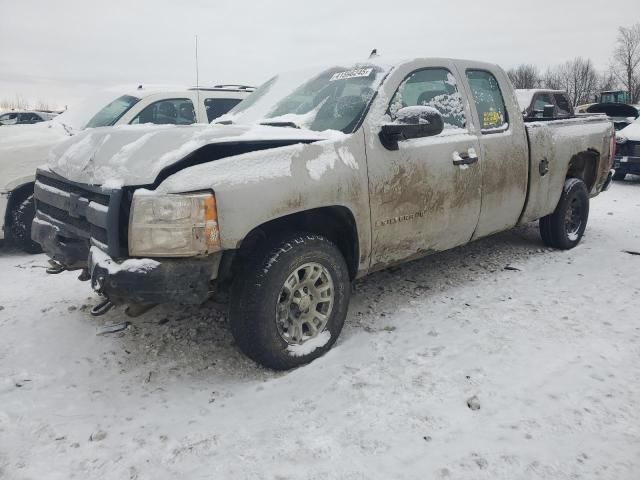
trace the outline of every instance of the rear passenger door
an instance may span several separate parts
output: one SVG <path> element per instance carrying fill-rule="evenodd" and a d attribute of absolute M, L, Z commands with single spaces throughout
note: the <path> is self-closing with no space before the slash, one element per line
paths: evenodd
<path fill-rule="evenodd" d="M 506 75 L 499 69 L 489 70 L 486 65 L 469 62 L 458 62 L 458 69 L 464 80 L 473 112 L 473 121 L 479 134 L 480 144 L 482 195 L 482 204 L 478 224 L 474 233 L 473 239 L 508 229 L 516 225 L 522 212 L 527 192 L 528 172 L 528 154 L 526 134 L 523 121 L 510 83 Z"/>
<path fill-rule="evenodd" d="M 230 110 L 241 101 L 241 99 L 233 98 L 206 98 L 204 102 L 207 118 L 209 123 L 215 119 L 226 113 Z"/>

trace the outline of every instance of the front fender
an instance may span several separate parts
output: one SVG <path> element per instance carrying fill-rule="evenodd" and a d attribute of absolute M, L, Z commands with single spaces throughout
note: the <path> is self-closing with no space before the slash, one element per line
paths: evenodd
<path fill-rule="evenodd" d="M 350 135 L 338 135 L 334 138 L 309 144 L 298 144 L 240 155 L 188 168 L 171 176 L 158 187 L 158 191 L 170 193 L 211 189 L 216 193 L 216 198 L 222 245 L 224 249 L 237 249 L 247 234 L 260 225 L 285 216 L 317 208 L 339 206 L 347 208 L 355 219 L 359 236 L 359 270 L 367 269 L 371 248 L 371 236 L 367 168 L 364 148 L 364 135 L 361 129 Z"/>

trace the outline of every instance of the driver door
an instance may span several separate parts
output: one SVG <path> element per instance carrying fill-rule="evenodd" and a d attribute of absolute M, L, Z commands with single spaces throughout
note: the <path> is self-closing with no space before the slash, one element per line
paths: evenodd
<path fill-rule="evenodd" d="M 445 61 L 434 63 L 417 59 L 394 70 L 382 86 L 365 122 L 366 150 L 368 166 L 372 232 L 372 271 L 405 260 L 464 244 L 471 239 L 479 218 L 481 203 L 481 177 L 478 136 L 471 133 L 472 125 L 469 107 L 463 96 L 454 66 Z M 438 110 L 446 126 L 440 135 L 399 141 L 397 150 L 391 150 L 382 145 L 379 135 L 381 125 L 394 121 L 399 109 L 419 105 L 429 106 Z"/>

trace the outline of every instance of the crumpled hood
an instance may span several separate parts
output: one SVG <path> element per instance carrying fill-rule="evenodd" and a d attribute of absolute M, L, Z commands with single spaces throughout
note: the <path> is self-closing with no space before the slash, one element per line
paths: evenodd
<path fill-rule="evenodd" d="M 125 186 L 152 184 L 163 169 L 181 160 L 204 146 L 234 142 L 241 142 L 316 141 L 330 138 L 332 132 L 318 132 L 289 128 L 268 126 L 220 125 L 199 124 L 187 126 L 163 125 L 144 125 L 108 127 L 86 130 L 57 146 L 50 155 L 49 168 L 55 173 L 74 182 L 104 186 L 110 188 Z"/>

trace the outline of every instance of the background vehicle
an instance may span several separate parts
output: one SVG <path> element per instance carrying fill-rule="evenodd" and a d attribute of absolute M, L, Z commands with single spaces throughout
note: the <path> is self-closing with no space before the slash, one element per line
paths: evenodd
<path fill-rule="evenodd" d="M 613 178 L 615 180 L 624 180 L 627 174 L 633 174 L 640 175 L 640 118 L 625 128 L 618 131 L 616 137 L 616 141 L 617 145 L 614 165 L 615 171 Z"/>
<path fill-rule="evenodd" d="M 574 116 L 574 110 L 566 92 L 561 90 L 537 89 L 516 89 L 516 95 L 523 114 L 526 121 L 530 121 L 554 119 L 570 118 Z"/>
<path fill-rule="evenodd" d="M 84 269 L 94 289 L 108 299 L 95 313 L 102 313 L 112 303 L 128 303 L 133 312 L 158 303 L 203 303 L 215 289 L 230 286 L 230 323 L 237 345 L 251 358 L 271 368 L 286 369 L 308 362 L 329 350 L 339 335 L 348 309 L 351 281 L 372 271 L 460 245 L 538 218 L 544 244 L 566 250 L 580 242 L 588 219 L 589 199 L 609 186 L 614 143 L 612 123 L 600 116 L 525 123 L 509 78 L 498 66 L 479 62 L 429 58 L 390 63 L 376 57 L 368 62 L 275 76 L 213 125 L 144 130 L 110 129 L 87 131 L 57 147 L 49 166 L 38 171 L 35 189 L 37 212 L 31 233 L 49 255 L 67 269 Z"/>
<path fill-rule="evenodd" d="M 51 147 L 84 128 L 94 128 L 108 126 L 146 123 L 187 125 L 195 123 L 207 123 L 225 113 L 253 91 L 252 87 L 237 85 L 217 85 L 210 88 L 171 90 L 139 87 L 114 99 L 111 93 L 109 103 L 100 106 L 82 107 L 75 111 L 66 112 L 50 122 L 30 126 L 16 126 L 0 130 L 0 225 L 0 239 L 6 237 L 29 252 L 40 252 L 40 246 L 31 241 L 30 229 L 34 213 L 32 194 L 36 167 L 46 163 Z"/>
<path fill-rule="evenodd" d="M 629 94 L 627 91 L 617 90 L 612 90 L 610 91 L 602 91 L 596 98 L 595 103 L 608 103 L 629 104 Z"/>
<path fill-rule="evenodd" d="M 52 113 L 37 111 L 13 111 L 0 114 L 0 125 L 19 125 L 32 124 L 46 121 L 55 118 L 56 114 Z"/>

